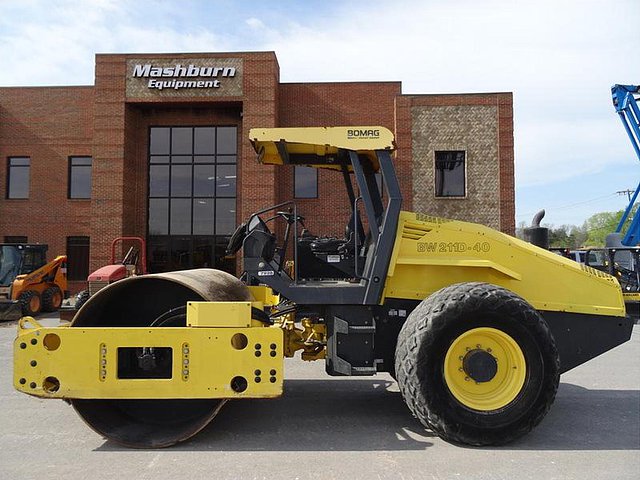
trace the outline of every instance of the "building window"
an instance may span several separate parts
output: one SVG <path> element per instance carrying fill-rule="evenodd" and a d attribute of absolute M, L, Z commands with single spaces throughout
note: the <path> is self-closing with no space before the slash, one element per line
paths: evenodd
<path fill-rule="evenodd" d="M 9 157 L 8 162 L 7 191 L 7 199 L 29 199 L 30 168 L 30 157 Z"/>
<path fill-rule="evenodd" d="M 465 151 L 435 151 L 435 197 L 465 197 L 466 193 L 466 186 Z"/>
<path fill-rule="evenodd" d="M 318 198 L 318 172 L 316 168 L 301 166 L 294 166 L 294 198 Z"/>
<path fill-rule="evenodd" d="M 67 238 L 67 278 L 71 281 L 86 281 L 89 274 L 90 238 L 87 236 L 71 236 Z"/>
<path fill-rule="evenodd" d="M 69 157 L 68 199 L 88 199 L 91 197 L 92 175 L 92 157 Z"/>
<path fill-rule="evenodd" d="M 157 272 L 186 268 L 209 267 L 224 268 L 235 273 L 235 260 L 225 259 L 224 247 L 236 227 L 237 168 L 237 126 L 225 127 L 203 126 L 199 127 L 154 127 L 150 128 L 149 151 L 149 205 L 148 218 L 150 271 Z"/>
<path fill-rule="evenodd" d="M 11 243 L 20 244 L 27 243 L 28 241 L 28 237 L 26 236 L 4 236 L 4 243 Z"/>

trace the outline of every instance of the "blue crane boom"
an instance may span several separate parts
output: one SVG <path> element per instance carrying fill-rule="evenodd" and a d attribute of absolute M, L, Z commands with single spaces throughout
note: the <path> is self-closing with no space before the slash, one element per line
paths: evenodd
<path fill-rule="evenodd" d="M 612 88 L 613 103 L 626 131 L 638 158 L 640 161 L 640 108 L 638 105 L 637 100 L 640 95 L 640 85 L 620 85 L 616 84 Z M 622 243 L 627 246 L 634 246 L 640 243 L 640 209 L 637 209 L 635 214 L 627 231 L 622 240 Z M 628 218 L 637 199 L 640 189 L 640 183 L 634 193 L 616 229 L 616 233 L 621 233 L 624 225 Z"/>

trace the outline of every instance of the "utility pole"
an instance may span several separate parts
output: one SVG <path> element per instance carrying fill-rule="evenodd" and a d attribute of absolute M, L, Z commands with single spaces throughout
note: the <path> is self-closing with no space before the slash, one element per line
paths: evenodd
<path fill-rule="evenodd" d="M 617 191 L 616 194 L 621 195 L 627 194 L 628 200 L 629 202 L 631 199 L 631 195 L 636 191 L 628 189 L 627 189 L 625 190 Z"/>

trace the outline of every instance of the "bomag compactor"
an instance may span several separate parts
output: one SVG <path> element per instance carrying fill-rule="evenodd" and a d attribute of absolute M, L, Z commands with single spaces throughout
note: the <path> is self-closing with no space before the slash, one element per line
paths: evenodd
<path fill-rule="evenodd" d="M 401 210 L 402 199 L 392 160 L 393 135 L 381 127 L 251 129 L 249 138 L 263 165 L 305 165 L 335 171 L 336 181 L 344 180 L 351 210 L 344 238 L 321 237 L 304 230 L 295 203 L 286 202 L 255 213 L 235 231 L 228 252 L 243 251 L 244 272 L 240 280 L 220 271 L 201 269 L 127 278 L 98 291 L 78 312 L 68 327 L 44 328 L 28 317 L 21 320 L 15 346 L 14 385 L 18 390 L 37 397 L 67 399 L 89 426 L 110 440 L 132 447 L 163 447 L 187 439 L 206 426 L 229 399 L 277 397 L 283 393 L 284 359 L 301 350 L 302 360 L 325 360 L 328 375 L 371 375 L 387 371 L 397 379 L 402 397 L 418 420 L 447 441 L 473 445 L 503 444 L 531 430 L 545 416 L 555 397 L 560 374 L 630 339 L 632 324 L 626 315 L 620 287 L 614 278 L 484 226 Z M 380 171 L 384 195 L 376 180 Z"/>

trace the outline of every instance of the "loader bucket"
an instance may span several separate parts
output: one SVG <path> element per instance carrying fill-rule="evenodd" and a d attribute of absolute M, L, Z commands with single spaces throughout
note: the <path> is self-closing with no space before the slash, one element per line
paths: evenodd
<path fill-rule="evenodd" d="M 19 301 L 11 300 L 2 300 L 0 303 L 0 321 L 14 321 L 19 320 L 22 316 L 22 306 Z"/>

